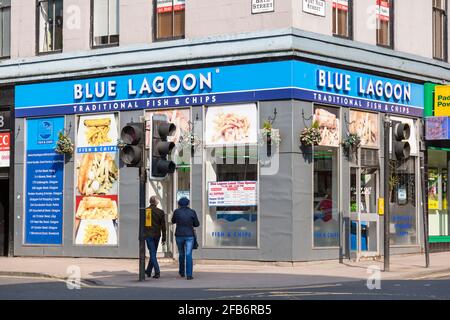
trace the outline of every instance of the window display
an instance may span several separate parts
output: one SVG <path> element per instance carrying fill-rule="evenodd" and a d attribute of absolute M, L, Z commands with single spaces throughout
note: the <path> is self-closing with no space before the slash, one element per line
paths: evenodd
<path fill-rule="evenodd" d="M 317 106 L 314 111 L 313 122 L 318 124 L 321 134 L 322 140 L 319 145 L 324 146 L 328 146 L 339 147 L 340 140 L 340 136 L 339 109 L 327 107 Z"/>
<path fill-rule="evenodd" d="M 340 233 L 339 222 L 339 208 L 338 167 L 338 148 L 320 147 L 314 147 L 314 213 L 313 217 L 314 225 L 314 247 L 334 247 L 339 246 Z"/>
<path fill-rule="evenodd" d="M 349 132 L 353 134 L 357 134 L 361 139 L 361 147 L 377 147 L 379 142 L 378 118 L 377 114 L 373 113 L 358 111 L 350 110 L 350 117 Z"/>
<path fill-rule="evenodd" d="M 74 229 L 75 245 L 118 245 L 118 225 L 119 221 L 118 202 L 119 167 L 118 158 L 118 149 L 116 145 L 118 138 L 118 125 L 117 114 L 101 114 L 103 115 L 83 116 L 78 117 L 78 124 L 75 160 L 76 164 L 75 177 L 75 218 Z"/>
<path fill-rule="evenodd" d="M 258 183 L 257 116 L 256 104 L 244 104 L 222 107 L 207 107 L 205 125 L 206 155 L 205 170 L 206 180 L 205 184 L 206 202 L 205 226 L 206 230 L 205 236 L 206 246 L 223 247 L 257 247 L 257 240 L 258 192 L 257 187 Z"/>
<path fill-rule="evenodd" d="M 391 169 L 391 175 L 389 179 L 389 185 L 390 191 L 389 204 L 391 216 L 391 225 L 390 229 L 392 245 L 412 245 L 417 243 L 417 223 L 416 184 L 416 169 L 415 158 L 413 157 L 399 163 L 392 164 Z"/>

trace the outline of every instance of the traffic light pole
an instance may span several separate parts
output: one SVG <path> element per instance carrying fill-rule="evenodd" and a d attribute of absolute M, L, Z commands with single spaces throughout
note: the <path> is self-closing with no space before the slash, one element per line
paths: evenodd
<path fill-rule="evenodd" d="M 389 166 L 390 152 L 390 131 L 391 123 L 388 117 L 389 116 L 385 116 L 384 123 L 384 270 L 385 272 L 390 270 L 390 252 L 389 248 L 390 238 L 389 228 L 390 224 L 389 201 L 390 196 L 389 187 L 389 182 L 390 170 Z"/>
<path fill-rule="evenodd" d="M 143 165 L 139 167 L 139 281 L 145 281 L 145 249 L 144 228 L 145 221 L 146 189 L 146 180 L 145 151 L 144 149 Z"/>

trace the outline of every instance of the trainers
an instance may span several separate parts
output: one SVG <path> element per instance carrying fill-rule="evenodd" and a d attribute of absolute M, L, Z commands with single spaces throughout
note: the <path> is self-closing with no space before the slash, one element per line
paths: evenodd
<path fill-rule="evenodd" d="M 146 271 L 145 272 L 146 275 L 149 279 L 151 277 L 151 273 L 150 273 Z"/>
<path fill-rule="evenodd" d="M 186 276 L 183 274 L 179 273 L 180 277 L 184 278 Z"/>
<path fill-rule="evenodd" d="M 156 279 L 160 278 L 160 274 L 158 273 L 159 274 L 156 274 L 152 277 Z"/>
<path fill-rule="evenodd" d="M 192 276 L 188 276 L 187 279 L 188 280 L 193 280 L 193 277 Z"/>

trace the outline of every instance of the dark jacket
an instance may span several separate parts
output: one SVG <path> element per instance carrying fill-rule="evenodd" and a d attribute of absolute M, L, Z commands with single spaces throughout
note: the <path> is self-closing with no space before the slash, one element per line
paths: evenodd
<path fill-rule="evenodd" d="M 150 207 L 152 211 L 151 223 L 151 227 L 144 227 L 144 236 L 147 237 L 161 237 L 162 234 L 162 242 L 166 242 L 166 228 L 165 215 L 164 211 L 158 208 L 154 205 L 150 205 Z"/>
<path fill-rule="evenodd" d="M 176 224 L 176 229 L 175 236 L 194 236 L 193 227 L 197 227 L 201 225 L 200 224 L 196 212 L 190 208 L 186 206 L 182 206 L 174 211 L 172 218 L 172 223 Z"/>

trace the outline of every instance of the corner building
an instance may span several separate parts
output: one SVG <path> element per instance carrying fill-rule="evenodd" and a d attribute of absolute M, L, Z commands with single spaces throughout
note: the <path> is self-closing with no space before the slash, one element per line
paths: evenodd
<path fill-rule="evenodd" d="M 138 169 L 126 167 L 120 160 L 117 144 L 121 128 L 128 123 L 149 120 L 156 114 L 163 114 L 176 125 L 174 159 L 177 171 L 166 179 L 147 181 L 147 196 L 158 195 L 169 222 L 178 198 L 188 196 L 200 219 L 198 259 L 273 261 L 292 262 L 382 255 L 383 245 L 383 220 L 380 197 L 390 202 L 392 254 L 420 252 L 424 243 L 420 165 L 423 154 L 424 83 L 444 84 L 449 78 L 447 31 L 437 28 L 439 13 L 448 9 L 432 0 L 360 1 L 269 1 L 273 6 L 254 6 L 248 1 L 143 1 L 86 0 L 36 1 L 36 7 L 23 0 L 10 3 L 10 43 L 8 55 L 0 63 L 0 90 L 13 91 L 14 129 L 14 194 L 9 215 L 13 255 L 25 256 L 138 257 Z M 407 160 L 396 163 L 391 170 L 389 195 L 383 195 L 384 120 L 387 115 L 391 120 L 409 124 L 411 155 Z M 318 127 L 322 141 L 314 147 L 302 145 L 300 136 L 304 128 Z M 74 154 L 64 156 L 54 152 L 60 131 L 75 143 Z M 169 257 L 176 256 L 174 228 L 170 228 L 167 246 L 160 248 L 160 254 Z M 357 134 L 362 141 L 358 148 L 344 148 L 350 134 Z M 273 127 L 271 144 L 262 129 L 268 124 Z"/>

